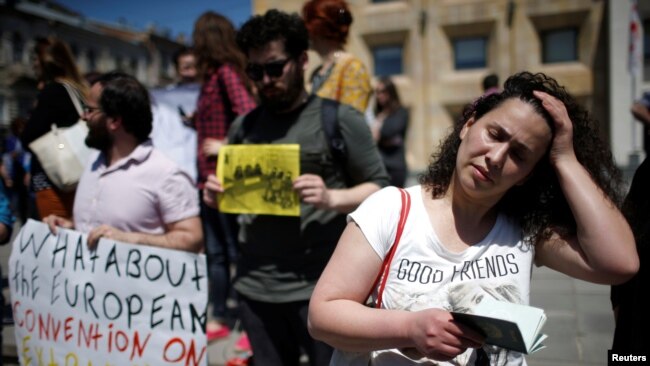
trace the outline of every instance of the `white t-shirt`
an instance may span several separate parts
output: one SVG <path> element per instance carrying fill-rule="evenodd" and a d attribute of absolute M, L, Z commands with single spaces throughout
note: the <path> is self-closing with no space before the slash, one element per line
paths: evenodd
<path fill-rule="evenodd" d="M 423 202 L 421 186 L 417 185 L 407 189 L 411 197 L 411 207 L 400 242 L 391 263 L 389 275 L 383 296 L 382 308 L 416 311 L 432 308 L 441 308 L 449 311 L 470 312 L 486 296 L 501 300 L 525 304 L 529 302 L 530 284 L 534 254 L 534 247 L 524 244 L 520 227 L 512 220 L 500 214 L 491 230 L 483 240 L 459 253 L 450 252 L 439 240 L 432 226 Z M 377 192 L 366 199 L 347 219 L 356 222 L 372 247 L 381 258 L 385 257 L 395 239 L 401 206 L 400 193 L 395 187 L 388 187 Z M 371 352 L 372 365 L 392 365 L 435 364 L 425 358 L 421 358 L 416 352 L 405 354 L 396 349 Z M 490 346 L 484 346 L 492 365 L 526 365 L 525 360 L 520 353 Z M 434 363 L 438 365 L 473 365 L 476 355 L 475 349 L 469 349 L 451 361 Z M 331 365 L 350 364 L 343 359 L 350 359 L 354 354 L 344 355 L 337 351 Z"/>

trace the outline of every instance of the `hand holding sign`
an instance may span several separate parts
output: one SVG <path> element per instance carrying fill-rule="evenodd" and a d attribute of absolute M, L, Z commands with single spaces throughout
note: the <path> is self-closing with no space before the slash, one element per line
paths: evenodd
<path fill-rule="evenodd" d="M 57 227 L 60 227 L 68 229 L 73 229 L 73 221 L 54 215 L 49 215 L 43 219 L 43 223 L 47 224 L 52 234 L 57 235 Z"/>
<path fill-rule="evenodd" d="M 205 256 L 186 252 L 119 242 L 103 238 L 95 251 L 90 251 L 86 243 L 86 235 L 75 231 L 59 228 L 54 236 L 46 224 L 29 220 L 15 239 L 10 259 L 9 277 L 16 336 L 21 364 L 102 364 L 107 360 L 116 365 L 138 364 L 165 365 L 207 365 L 207 340 L 205 334 L 207 299 L 207 285 Z"/>

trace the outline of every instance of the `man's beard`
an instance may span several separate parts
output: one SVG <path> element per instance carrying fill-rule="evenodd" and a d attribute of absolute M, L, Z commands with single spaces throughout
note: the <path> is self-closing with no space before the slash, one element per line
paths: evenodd
<path fill-rule="evenodd" d="M 88 147 L 97 149 L 103 152 L 107 151 L 111 147 L 113 143 L 113 139 L 104 125 L 93 127 L 89 126 L 89 130 L 88 134 L 85 139 L 85 143 Z"/>
<path fill-rule="evenodd" d="M 280 112 L 285 111 L 291 107 L 300 96 L 304 88 L 304 76 L 302 71 L 294 71 L 288 80 L 287 89 L 285 93 L 280 93 L 271 97 L 266 96 L 263 92 L 258 93 L 261 101 L 262 105 L 275 112 Z"/>

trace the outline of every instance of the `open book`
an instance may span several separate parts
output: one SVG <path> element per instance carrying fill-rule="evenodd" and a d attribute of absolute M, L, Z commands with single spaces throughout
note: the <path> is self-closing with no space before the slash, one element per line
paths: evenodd
<path fill-rule="evenodd" d="M 527 354 L 535 352 L 546 347 L 541 343 L 548 337 L 540 332 L 547 318 L 543 310 L 535 307 L 486 298 L 477 305 L 472 314 L 452 312 L 454 320 L 477 330 L 486 336 L 486 343 L 492 345 Z"/>

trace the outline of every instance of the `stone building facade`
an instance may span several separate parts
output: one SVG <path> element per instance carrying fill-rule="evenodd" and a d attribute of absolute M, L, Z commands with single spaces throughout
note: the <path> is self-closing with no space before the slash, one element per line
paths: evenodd
<path fill-rule="evenodd" d="M 354 17 L 347 50 L 361 57 L 376 78 L 383 70 L 398 71 L 392 75 L 398 85 L 404 103 L 410 108 L 411 118 L 408 139 L 408 160 L 411 171 L 420 171 L 426 166 L 430 154 L 457 118 L 465 105 L 482 94 L 482 78 L 490 73 L 497 73 L 502 83 L 509 75 L 522 70 L 547 73 L 559 80 L 599 120 L 604 137 L 611 143 L 618 164 L 623 167 L 634 161 L 639 146 L 632 131 L 636 124 L 630 118 L 629 105 L 634 97 L 638 97 L 643 84 L 639 81 L 632 92 L 633 83 L 626 68 L 630 1 L 590 0 L 348 0 Z M 303 0 L 252 0 L 254 13 L 262 13 L 271 8 L 279 8 L 288 11 L 300 11 Z M 639 1 L 641 19 L 650 19 L 650 1 Z M 318 54 L 310 53 L 310 67 L 319 64 Z M 397 69 L 390 63 L 400 63 Z"/>
<path fill-rule="evenodd" d="M 407 159 L 412 173 L 423 170 L 431 153 L 458 117 L 464 106 L 482 93 L 481 84 L 483 77 L 496 72 L 502 83 L 510 74 L 523 70 L 548 73 L 565 85 L 599 120 L 604 137 L 610 142 L 617 162 L 624 169 L 633 170 L 643 156 L 641 127 L 630 115 L 628 106 L 646 90 L 650 88 L 650 1 L 638 1 L 638 8 L 646 40 L 642 71 L 633 78 L 628 69 L 631 0 L 348 0 L 354 17 L 347 49 L 361 58 L 374 76 L 391 74 L 398 86 L 403 101 L 411 112 Z M 70 44 L 82 72 L 119 69 L 133 74 L 148 87 L 159 86 L 170 82 L 173 74 L 171 56 L 181 43 L 152 31 L 139 31 L 123 26 L 92 21 L 75 12 L 45 0 L 0 0 L 0 127 L 6 126 L 13 117 L 26 114 L 37 92 L 29 55 L 35 36 L 58 35 Z M 253 14 L 260 14 L 271 8 L 300 12 L 304 0 L 250 0 Z M 319 62 L 318 55 L 310 51 L 310 72 Z"/>
<path fill-rule="evenodd" d="M 67 42 L 71 49 L 82 73 L 120 70 L 135 76 L 148 87 L 160 86 L 171 82 L 174 74 L 172 55 L 182 44 L 153 31 L 139 31 L 117 24 L 107 24 L 87 19 L 83 16 L 53 2 L 40 0 L 0 0 L 0 128 L 5 128 L 14 117 L 27 115 L 37 93 L 35 76 L 32 69 L 31 54 L 36 37 L 56 36 Z"/>

